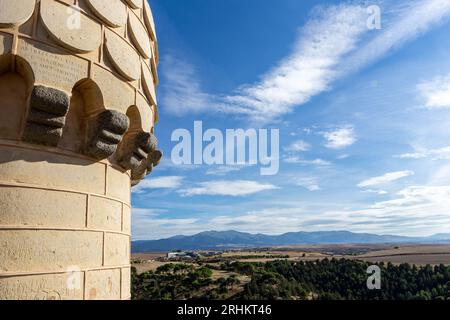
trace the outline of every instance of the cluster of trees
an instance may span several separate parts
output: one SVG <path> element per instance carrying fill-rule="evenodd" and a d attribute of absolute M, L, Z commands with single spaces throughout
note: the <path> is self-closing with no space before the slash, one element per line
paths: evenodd
<path fill-rule="evenodd" d="M 377 264 L 381 271 L 381 290 L 369 290 L 367 286 L 367 280 L 370 275 L 366 271 L 371 264 L 366 262 L 342 259 L 326 259 L 321 261 L 299 262 L 280 260 L 264 263 L 238 262 L 227 262 L 213 268 L 227 271 L 230 276 L 213 280 L 211 267 L 192 264 L 167 264 L 152 272 L 146 272 L 139 275 L 133 269 L 132 276 L 132 283 L 133 299 L 139 299 L 160 300 L 165 299 L 234 299 L 257 300 L 271 299 L 296 300 L 313 299 L 336 300 L 429 300 L 434 299 L 439 300 L 450 299 L 450 267 L 442 265 L 418 267 L 414 265 L 405 264 L 397 265 L 381 263 Z M 247 278 L 245 282 L 241 282 L 240 278 Z"/>
<path fill-rule="evenodd" d="M 232 288 L 240 283 L 237 277 L 233 275 L 227 278 L 220 278 L 214 281 L 212 278 L 213 272 L 211 269 L 205 266 L 197 266 L 193 264 L 180 264 L 167 264 L 160 267 L 157 270 L 145 272 L 141 274 L 137 274 L 136 269 L 132 267 L 132 299 L 139 300 L 170 300 L 193 299 L 223 299 L 228 297 L 227 294 Z"/>
<path fill-rule="evenodd" d="M 349 300 L 353 299 L 360 300 L 411 300 L 450 299 L 450 268 L 443 265 L 433 267 L 428 265 L 424 267 L 412 266 L 406 263 L 396 266 L 390 263 L 386 264 L 382 263 L 377 264 L 381 271 L 381 290 L 368 290 L 367 285 L 368 276 L 367 271 L 370 264 L 365 262 L 352 260 L 325 259 L 321 261 L 307 262 L 277 261 L 260 264 L 251 264 L 239 262 L 222 265 L 224 269 L 252 275 L 252 280 L 245 286 L 240 298 L 247 299 L 317 299 L 338 300 L 342 299 Z"/>

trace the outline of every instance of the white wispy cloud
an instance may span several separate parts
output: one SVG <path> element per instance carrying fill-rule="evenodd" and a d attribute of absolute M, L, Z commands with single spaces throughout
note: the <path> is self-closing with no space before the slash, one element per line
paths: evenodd
<path fill-rule="evenodd" d="M 274 118 L 292 111 L 295 106 L 306 103 L 314 96 L 328 89 L 332 81 L 336 79 L 336 73 L 339 63 L 345 55 L 354 50 L 361 35 L 367 31 L 366 23 L 367 15 L 363 6 L 341 4 L 336 6 L 324 7 L 316 9 L 310 20 L 301 28 L 297 42 L 292 53 L 280 62 L 270 71 L 262 76 L 261 81 L 254 84 L 242 86 L 237 94 L 226 96 L 225 112 L 230 112 L 247 114 L 255 118 L 265 117 L 269 116 Z"/>
<path fill-rule="evenodd" d="M 400 171 L 387 173 L 381 176 L 374 177 L 363 181 L 358 184 L 358 187 L 364 188 L 366 187 L 370 187 L 384 184 L 398 180 L 415 174 L 413 173 L 415 172 L 406 170 L 404 171 Z"/>
<path fill-rule="evenodd" d="M 342 149 L 354 144 L 357 140 L 354 128 L 351 126 L 344 126 L 334 130 L 323 133 L 323 136 L 326 140 L 325 147 L 332 149 Z"/>
<path fill-rule="evenodd" d="M 368 16 L 365 6 L 350 3 L 324 7 L 318 7 L 311 13 L 309 21 L 300 29 L 298 38 L 290 55 L 275 64 L 273 68 L 261 76 L 261 80 L 252 84 L 242 85 L 234 94 L 212 95 L 203 91 L 193 66 L 169 57 L 167 62 L 162 63 L 166 86 L 163 102 L 166 108 L 177 114 L 192 112 L 219 110 L 229 113 L 246 115 L 255 120 L 265 122 L 278 118 L 287 113 L 292 112 L 295 107 L 307 103 L 312 97 L 330 89 L 336 80 L 358 71 L 375 62 L 443 22 L 450 14 L 450 2 L 446 0 L 415 0 L 406 2 L 388 2 L 389 8 L 382 8 L 383 29 L 370 31 L 366 24 Z M 434 93 L 438 96 L 438 102 L 432 99 L 428 103 L 432 106 L 443 104 L 442 99 L 447 99 L 445 92 L 440 89 Z"/>
<path fill-rule="evenodd" d="M 450 75 L 445 76 L 439 76 L 429 81 L 423 82 L 417 86 L 419 92 L 424 100 L 425 106 L 430 109 L 437 109 L 450 108 Z"/>
<path fill-rule="evenodd" d="M 158 177 L 154 178 L 150 176 L 150 177 L 142 181 L 136 186 L 131 190 L 135 193 L 140 193 L 145 190 L 152 189 L 176 189 L 182 186 L 183 176 L 170 176 Z"/>
<path fill-rule="evenodd" d="M 167 214 L 167 210 L 148 208 L 132 208 L 132 230 L 133 240 L 141 240 L 170 237 L 174 235 L 188 232 L 188 233 L 197 231 L 199 222 L 198 219 L 192 218 L 164 218 L 164 215 Z"/>
<path fill-rule="evenodd" d="M 331 162 L 319 158 L 311 160 L 307 160 L 302 158 L 298 156 L 290 156 L 285 158 L 282 160 L 286 163 L 295 164 L 307 165 L 318 166 L 330 166 L 331 164 Z"/>
<path fill-rule="evenodd" d="M 214 104 L 215 97 L 205 92 L 199 79 L 199 76 L 195 66 L 181 59 L 176 58 L 174 55 L 169 54 L 164 56 L 161 62 L 163 81 L 163 85 L 162 103 L 167 110 L 173 114 L 181 116 L 187 113 L 196 113 L 208 111 Z"/>
<path fill-rule="evenodd" d="M 433 149 L 429 149 L 423 148 L 414 152 L 410 153 L 406 153 L 394 156 L 394 157 L 398 158 L 407 159 L 415 159 L 430 158 L 433 160 L 449 160 L 450 158 L 450 146 L 445 146 L 447 147 Z"/>
<path fill-rule="evenodd" d="M 321 190 L 321 189 L 319 185 L 318 179 L 314 177 L 301 177 L 297 179 L 296 184 L 297 185 L 301 187 L 305 188 L 310 191 L 317 191 Z"/>
<path fill-rule="evenodd" d="M 302 140 L 298 140 L 290 144 L 289 146 L 285 147 L 285 151 L 292 152 L 304 152 L 310 150 L 311 146 L 310 144 Z"/>
<path fill-rule="evenodd" d="M 212 195 L 223 196 L 244 196 L 253 194 L 258 193 L 264 191 L 277 189 L 279 188 L 271 184 L 264 183 L 260 183 L 255 181 L 243 180 L 220 180 L 216 181 L 201 182 L 197 187 L 187 188 L 180 190 L 180 194 L 184 196 Z"/>

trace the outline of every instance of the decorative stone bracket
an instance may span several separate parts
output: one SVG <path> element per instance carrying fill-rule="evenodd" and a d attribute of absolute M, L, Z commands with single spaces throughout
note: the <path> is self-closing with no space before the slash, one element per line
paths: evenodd
<path fill-rule="evenodd" d="M 100 160 L 107 158 L 115 153 L 118 145 L 122 140 L 123 136 L 129 127 L 129 119 L 124 115 L 116 111 L 106 110 L 88 121 L 88 126 L 86 138 L 86 144 L 85 153 L 87 155 Z"/>
<path fill-rule="evenodd" d="M 65 92 L 55 89 L 42 86 L 35 86 L 31 95 L 29 111 L 23 137 L 23 140 L 27 142 L 56 147 L 62 135 L 67 113 L 69 109 L 69 97 Z"/>

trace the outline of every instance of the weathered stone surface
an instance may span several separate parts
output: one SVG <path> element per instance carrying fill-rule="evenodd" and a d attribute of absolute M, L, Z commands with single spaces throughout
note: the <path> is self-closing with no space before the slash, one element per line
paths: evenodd
<path fill-rule="evenodd" d="M 101 26 L 83 13 L 81 13 L 75 6 L 70 7 L 53 0 L 41 0 L 41 6 L 40 15 L 44 26 L 54 40 L 64 47 L 77 52 L 90 52 L 98 49 L 101 43 Z M 80 18 L 80 21 L 74 18 L 75 16 Z"/>
<path fill-rule="evenodd" d="M 154 167 L 158 165 L 162 157 L 162 151 L 156 150 L 158 141 L 156 137 L 152 134 L 150 134 L 149 143 L 149 150 L 146 160 L 141 162 L 137 168 L 132 169 L 131 173 L 132 185 L 138 184 L 144 177 L 152 172 Z"/>
<path fill-rule="evenodd" d="M 120 0 L 86 0 L 93 12 L 107 24 L 112 27 L 120 27 L 125 25 L 127 21 L 127 12 L 126 5 Z"/>
<path fill-rule="evenodd" d="M 129 294 L 131 290 L 131 272 L 130 268 L 122 268 L 121 271 L 121 280 L 122 284 L 121 297 L 122 300 L 129 299 L 131 298 L 130 294 Z"/>
<path fill-rule="evenodd" d="M 138 184 L 143 179 L 144 179 L 147 173 L 147 163 L 146 161 L 142 161 L 139 166 L 131 171 L 131 185 L 134 186 Z"/>
<path fill-rule="evenodd" d="M 116 150 L 129 126 L 129 122 L 127 116 L 116 111 L 111 110 L 107 110 L 89 120 L 87 125 L 86 146 L 85 153 L 89 156 L 98 159 L 105 159 L 112 155 Z"/>
<path fill-rule="evenodd" d="M 62 135 L 65 122 L 65 117 L 69 108 L 69 97 L 65 92 L 55 89 L 42 86 L 35 86 L 32 93 L 30 103 L 30 108 L 24 133 L 23 140 L 28 142 L 56 147 Z"/>
<path fill-rule="evenodd" d="M 149 3 L 148 5 L 148 1 L 144 1 L 144 11 L 143 9 L 144 17 L 144 21 L 147 27 L 147 29 L 149 32 L 150 36 L 153 41 L 155 41 L 157 40 L 156 33 L 156 29 L 152 12 Z"/>
<path fill-rule="evenodd" d="M 111 233 L 106 233 L 105 236 L 104 262 L 105 266 L 122 266 L 129 265 L 130 261 L 130 237 L 126 235 Z"/>
<path fill-rule="evenodd" d="M 101 232 L 76 231 L 29 230 L 0 230 L 0 247 L 9 249 L 7 250 L 0 250 L 0 272 L 32 272 L 45 270 L 58 271 L 66 271 L 69 266 L 77 266 L 81 268 L 102 267 L 102 244 L 103 236 Z"/>
<path fill-rule="evenodd" d="M 70 101 L 68 94 L 60 90 L 52 88 L 41 86 L 35 86 L 32 93 L 31 98 L 30 107 L 33 109 L 40 110 L 44 112 L 58 116 L 65 116 L 68 111 Z"/>
<path fill-rule="evenodd" d="M 0 75 L 0 95 L 1 99 L 0 116 L 0 138 L 10 140 L 20 140 L 22 134 L 21 129 L 23 122 L 24 115 L 26 113 L 29 106 L 28 95 L 28 87 L 21 76 L 15 73 L 8 73 Z M 2 59 L 0 57 L 0 74 L 1 72 Z M 11 60 L 9 56 L 5 60 Z"/>
<path fill-rule="evenodd" d="M 77 82 L 88 77 L 88 61 L 75 56 L 65 54 L 62 50 L 55 49 L 54 47 L 48 46 L 33 40 L 19 38 L 18 43 L 17 54 L 21 57 L 31 66 L 35 83 L 59 89 L 64 91 L 70 93 Z M 23 61 L 16 61 L 18 69 L 26 69 L 26 67 L 21 65 Z"/>
<path fill-rule="evenodd" d="M 110 72 L 98 66 L 93 66 L 93 79 L 97 85 L 98 85 L 103 96 L 103 101 L 104 105 L 108 107 L 108 109 L 117 111 L 126 114 L 129 107 L 134 104 L 135 97 L 135 93 L 132 88 L 122 81 L 116 76 Z"/>
<path fill-rule="evenodd" d="M 143 2 L 143 0 L 124 0 L 134 9 L 142 8 Z"/>
<path fill-rule="evenodd" d="M 89 200 L 89 207 L 88 226 L 89 228 L 106 230 L 109 231 L 122 231 L 122 203 L 117 201 L 101 197 L 92 196 Z"/>
<path fill-rule="evenodd" d="M 140 120 L 138 121 L 140 124 L 139 129 L 143 130 L 142 131 L 150 133 L 152 128 L 154 127 L 155 116 L 154 114 L 155 106 L 150 105 L 149 101 L 146 99 L 144 94 L 138 93 L 136 97 L 136 106 L 139 112 L 139 116 Z"/>
<path fill-rule="evenodd" d="M 37 187 L 76 191 L 83 191 L 88 193 L 103 194 L 105 190 L 105 165 L 86 160 L 39 150 L 34 150 L 25 148 L 0 146 L 0 181 L 3 183 L 17 182 L 28 185 L 32 185 Z M 126 176 L 120 180 L 118 176 L 115 180 L 111 179 L 110 183 L 114 183 L 116 179 L 122 183 L 128 177 Z M 130 196 L 126 194 L 121 197 L 126 198 Z"/>
<path fill-rule="evenodd" d="M 84 228 L 86 224 L 86 206 L 87 196 L 82 194 L 68 192 L 29 188 L 6 186 L 0 186 L 0 225 L 5 226 L 39 227 L 50 226 L 54 228 Z"/>
<path fill-rule="evenodd" d="M 10 53 L 12 48 L 12 36 L 8 34 L 6 34 L 0 33 L 0 54 Z M 0 71 L 1 73 L 1 68 Z"/>
<path fill-rule="evenodd" d="M 127 205 L 124 204 L 123 207 L 123 217 L 122 228 L 122 232 L 129 234 L 131 233 L 131 208 Z"/>
<path fill-rule="evenodd" d="M 129 13 L 128 25 L 130 33 L 133 43 L 140 53 L 145 59 L 149 59 L 152 57 L 151 44 L 145 27 L 143 24 L 133 12 Z"/>
<path fill-rule="evenodd" d="M 39 124 L 46 126 L 58 128 L 62 128 L 64 126 L 65 122 L 65 116 L 62 116 L 52 115 L 46 112 L 41 111 L 34 109 L 33 111 L 29 113 L 28 120 L 28 122 Z"/>
<path fill-rule="evenodd" d="M 154 167 L 158 166 L 163 156 L 162 152 L 159 150 L 155 150 L 150 153 L 147 163 L 147 174 L 150 174 L 152 171 Z"/>
<path fill-rule="evenodd" d="M 158 150 L 150 151 L 147 161 L 143 161 L 139 166 L 138 168 L 132 170 L 131 173 L 132 186 L 139 184 L 141 180 L 145 178 L 145 176 L 150 174 L 153 170 L 159 163 L 162 157 L 162 152 Z"/>
<path fill-rule="evenodd" d="M 114 66 L 120 74 L 129 80 L 135 80 L 139 78 L 140 74 L 140 64 L 139 57 L 135 50 L 122 38 L 113 32 L 108 30 L 107 29 L 105 33 L 106 51 L 109 58 Z"/>
<path fill-rule="evenodd" d="M 154 78 L 153 73 L 150 68 L 146 63 L 142 62 L 142 85 L 145 93 L 147 97 L 152 104 L 153 105 L 157 106 L 157 101 L 155 87 L 155 83 L 156 79 Z"/>
<path fill-rule="evenodd" d="M 37 275 L 19 276 L 0 278 L 0 300 L 78 300 L 83 300 L 84 282 L 84 276 L 82 272 L 71 272 L 69 273 L 51 274 Z M 69 287 L 68 283 L 72 281 L 76 284 Z"/>
<path fill-rule="evenodd" d="M 35 0 L 0 0 L 0 27 L 8 27 L 20 25 L 27 21 L 32 15 L 34 11 L 35 7 Z"/>
<path fill-rule="evenodd" d="M 91 271 L 87 272 L 86 277 L 86 296 L 85 298 L 89 300 L 97 300 L 114 299 L 119 300 L 121 295 L 120 291 L 121 281 L 120 283 L 121 273 L 121 269 L 112 269 L 110 270 L 101 270 Z"/>

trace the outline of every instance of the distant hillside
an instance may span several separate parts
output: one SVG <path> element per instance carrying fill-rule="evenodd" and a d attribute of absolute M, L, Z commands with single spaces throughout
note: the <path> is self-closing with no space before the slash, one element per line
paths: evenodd
<path fill-rule="evenodd" d="M 386 243 L 450 243 L 450 234 L 440 234 L 429 237 L 419 238 L 388 235 L 380 235 L 361 233 L 354 233 L 346 231 L 304 232 L 293 232 L 275 236 L 260 234 L 252 234 L 233 231 L 209 231 L 190 236 L 177 236 L 166 239 L 156 240 L 132 241 L 132 252 L 163 252 L 177 250 L 211 250 L 235 248 L 258 247 L 264 247 L 284 245 L 319 244 L 345 244 L 354 243 L 363 244 Z"/>

